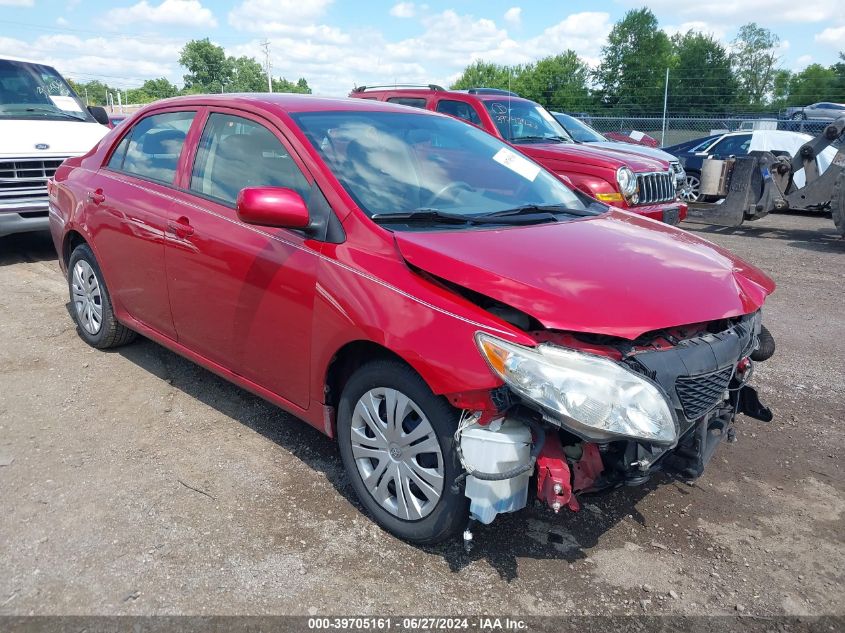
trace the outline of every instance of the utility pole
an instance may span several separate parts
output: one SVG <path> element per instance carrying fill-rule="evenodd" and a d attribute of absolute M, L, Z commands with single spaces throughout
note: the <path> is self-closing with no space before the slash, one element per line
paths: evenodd
<path fill-rule="evenodd" d="M 270 61 L 270 44 L 269 40 L 265 39 L 261 44 L 262 49 L 264 50 L 265 56 L 265 67 L 267 76 L 268 86 L 268 92 L 273 93 L 272 86 L 271 66 Z"/>
<path fill-rule="evenodd" d="M 664 146 L 666 145 L 666 119 L 667 115 L 668 95 L 669 67 L 667 67 L 666 71 L 665 82 L 664 95 L 663 116 L 663 120 L 661 140 L 661 145 Z"/>

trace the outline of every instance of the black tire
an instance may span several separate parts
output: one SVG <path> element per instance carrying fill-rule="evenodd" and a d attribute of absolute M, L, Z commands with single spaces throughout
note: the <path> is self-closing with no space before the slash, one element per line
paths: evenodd
<path fill-rule="evenodd" d="M 795 113 L 791 116 L 792 120 L 806 120 L 807 116 L 805 112 L 801 111 Z"/>
<path fill-rule="evenodd" d="M 774 355 L 776 347 L 775 340 L 772 335 L 766 327 L 762 325 L 760 334 L 758 337 L 758 347 L 750 356 L 753 361 L 758 362 L 766 361 Z"/>
<path fill-rule="evenodd" d="M 845 239 L 845 171 L 838 176 L 831 199 L 831 208 L 832 218 L 837 229 L 840 235 Z"/>
<path fill-rule="evenodd" d="M 411 368 L 398 361 L 380 360 L 365 364 L 355 372 L 344 387 L 339 403 L 337 428 L 340 453 L 346 472 L 361 503 L 378 524 L 399 538 L 415 544 L 434 544 L 452 537 L 466 527 L 469 516 L 469 501 L 464 495 L 462 485 L 454 492 L 453 483 L 462 470 L 454 443 L 459 414 L 444 398 L 434 395 L 422 378 Z M 442 493 L 436 505 L 427 516 L 417 520 L 403 520 L 382 507 L 365 486 L 353 455 L 351 435 L 353 411 L 359 400 L 373 388 L 395 389 L 411 399 L 427 418 L 437 438 L 442 453 L 444 476 Z"/>
<path fill-rule="evenodd" d="M 70 310 L 80 336 L 87 344 L 99 349 L 105 349 L 121 346 L 129 343 L 137 337 L 136 333 L 118 322 L 114 314 L 108 290 L 99 265 L 90 247 L 86 244 L 81 244 L 75 248 L 70 257 L 68 265 L 68 283 L 70 299 Z M 102 310 L 102 317 L 99 329 L 93 333 L 88 331 L 84 325 L 74 299 L 74 270 L 80 262 L 86 263 L 100 288 L 99 299 Z"/>

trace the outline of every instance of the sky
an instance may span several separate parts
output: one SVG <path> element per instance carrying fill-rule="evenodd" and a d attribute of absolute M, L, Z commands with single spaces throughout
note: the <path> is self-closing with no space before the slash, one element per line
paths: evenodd
<path fill-rule="evenodd" d="M 233 56 L 248 55 L 263 60 L 260 41 L 270 40 L 272 75 L 294 80 L 304 76 L 316 94 L 345 95 L 354 85 L 410 82 L 450 84 L 466 65 L 477 59 L 507 64 L 524 63 L 572 48 L 591 65 L 596 64 L 610 28 L 631 8 L 650 7 L 668 34 L 695 28 L 729 43 L 740 25 L 751 20 L 774 31 L 781 38 L 780 53 L 782 67 L 797 71 L 811 63 L 832 64 L 845 47 L 845 10 L 842 0 L 590 0 L 485 0 L 428 0 L 424 2 L 385 0 L 111 0 L 0 0 L 0 53 L 55 65 L 64 75 L 80 81 L 98 79 L 118 88 L 138 87 L 144 79 L 164 76 L 181 86 L 184 70 L 178 63 L 179 51 L 187 40 L 208 37 Z"/>

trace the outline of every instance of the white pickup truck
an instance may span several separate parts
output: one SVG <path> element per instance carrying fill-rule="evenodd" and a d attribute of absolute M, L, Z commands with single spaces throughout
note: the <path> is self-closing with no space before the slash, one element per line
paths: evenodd
<path fill-rule="evenodd" d="M 48 212 L 47 181 L 64 159 L 86 153 L 93 146 L 108 132 L 108 116 L 102 107 L 87 108 L 60 74 L 52 67 L 15 58 L 1 57 L 0 62 L 0 237 L 16 233 L 48 229 Z"/>

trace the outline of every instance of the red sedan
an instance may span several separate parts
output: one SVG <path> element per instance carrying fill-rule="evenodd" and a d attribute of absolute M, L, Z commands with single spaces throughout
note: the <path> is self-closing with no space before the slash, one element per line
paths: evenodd
<path fill-rule="evenodd" d="M 50 227 L 68 282 L 73 317 L 83 340 L 100 349 L 127 344 L 139 333 L 282 407 L 338 440 L 343 464 L 364 507 L 385 528 L 410 542 L 431 543 L 525 505 L 530 488 L 553 509 L 578 509 L 577 494 L 612 486 L 642 483 L 659 470 L 697 477 L 740 411 L 758 418 L 772 417 L 748 384 L 753 359 L 764 360 L 773 351 L 759 310 L 775 285 L 763 273 L 714 245 L 665 224 L 608 207 L 568 188 L 550 172 L 487 133 L 444 115 L 372 101 L 257 94 L 179 97 L 146 107 L 108 134 L 87 156 L 66 160 L 50 184 Z"/>

